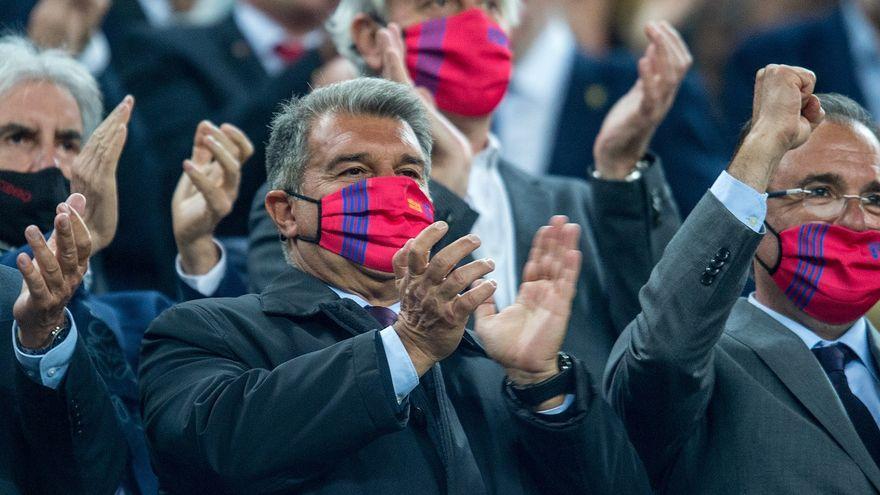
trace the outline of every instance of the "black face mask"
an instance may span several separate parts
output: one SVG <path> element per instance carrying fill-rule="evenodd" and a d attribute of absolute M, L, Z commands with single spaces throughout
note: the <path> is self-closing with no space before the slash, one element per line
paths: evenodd
<path fill-rule="evenodd" d="M 16 247 L 26 244 L 25 229 L 30 225 L 35 225 L 44 233 L 52 228 L 57 205 L 66 200 L 69 193 L 69 184 L 58 168 L 53 167 L 34 173 L 23 173 L 7 171 L 0 171 L 0 241 Z"/>

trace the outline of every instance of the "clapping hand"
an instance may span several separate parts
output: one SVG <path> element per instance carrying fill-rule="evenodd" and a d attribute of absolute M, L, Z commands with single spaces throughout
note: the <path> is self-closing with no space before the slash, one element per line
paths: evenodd
<path fill-rule="evenodd" d="M 494 269 L 494 262 L 488 259 L 476 260 L 458 268 L 454 268 L 460 261 L 480 246 L 479 238 L 471 234 L 454 241 L 431 258 L 430 250 L 448 232 L 448 226 L 443 222 L 436 222 L 409 241 L 394 255 L 393 264 L 400 296 L 401 308 L 398 319 L 394 327 L 420 377 L 436 363 L 450 355 L 457 347 L 462 337 L 467 320 L 476 308 L 494 293 L 496 282 L 479 280 Z"/>
<path fill-rule="evenodd" d="M 127 128 L 135 100 L 128 95 L 106 118 L 95 130 L 82 150 L 73 161 L 70 172 L 71 192 L 80 193 L 88 199 L 83 216 L 92 238 L 92 254 L 96 254 L 110 244 L 115 236 L 118 223 L 118 199 L 116 173 L 118 164 L 127 136 Z"/>
<path fill-rule="evenodd" d="M 81 194 L 72 194 L 65 202 L 57 206 L 53 234 L 47 242 L 37 227 L 31 226 L 26 229 L 26 239 L 35 256 L 32 260 L 25 252 L 18 255 L 17 266 L 23 276 L 22 292 L 13 306 L 13 314 L 19 326 L 18 339 L 22 346 L 31 349 L 39 349 L 51 344 L 52 332 L 56 327 L 63 325 L 65 317 L 64 310 L 80 284 L 87 270 L 92 244 L 90 233 L 81 215 L 85 211 L 86 201 Z"/>
<path fill-rule="evenodd" d="M 636 83 L 611 109 L 605 119 L 594 145 L 594 157 L 596 170 L 603 178 L 620 180 L 632 172 L 636 164 L 644 155 L 655 131 L 671 108 L 678 90 L 693 60 L 688 48 L 677 31 L 668 22 L 649 22 L 645 29 L 649 44 L 644 55 L 638 62 L 639 77 Z"/>
<path fill-rule="evenodd" d="M 550 224 L 541 228 L 534 237 L 528 260 L 523 272 L 523 279 L 515 302 L 498 313 L 492 300 L 488 300 L 475 310 L 475 329 L 488 355 L 506 369 L 508 378 L 518 385 L 530 385 L 547 379 L 558 373 L 557 356 L 566 334 L 581 263 L 581 253 L 578 249 L 581 228 L 576 224 L 567 223 L 567 217 L 557 215 L 551 219 Z M 541 409 L 557 404 L 545 404 Z"/>
<path fill-rule="evenodd" d="M 212 122 L 204 121 L 197 126 L 191 159 L 185 161 L 183 166 L 184 172 L 177 185 L 172 200 L 173 227 L 175 239 L 181 258 L 181 264 L 185 273 L 195 275 L 206 274 L 219 260 L 219 254 L 214 244 L 213 233 L 220 221 L 230 213 L 238 196 L 242 164 L 252 156 L 254 148 L 247 136 L 232 124 L 223 124 L 218 128 Z"/>
<path fill-rule="evenodd" d="M 471 146 L 466 137 L 444 116 L 437 110 L 430 92 L 424 88 L 414 88 L 422 100 L 427 111 L 431 122 L 433 139 L 431 178 L 439 182 L 462 198 L 467 194 L 468 181 L 473 156 Z M 400 27 L 396 24 L 392 23 L 377 32 L 378 45 L 382 55 L 382 66 L 381 73 L 383 78 L 410 86 L 414 86 L 404 65 L 405 50 Z"/>

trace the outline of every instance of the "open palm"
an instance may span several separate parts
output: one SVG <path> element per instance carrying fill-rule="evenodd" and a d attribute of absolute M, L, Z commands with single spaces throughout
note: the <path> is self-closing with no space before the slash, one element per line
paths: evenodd
<path fill-rule="evenodd" d="M 577 224 L 568 224 L 565 216 L 556 216 L 536 233 L 516 302 L 497 313 L 493 302 L 484 303 L 475 311 L 476 323 L 475 328 L 489 356 L 506 368 L 511 379 L 516 380 L 518 375 L 544 375 L 551 376 L 556 373 L 557 354 L 560 349 L 566 333 L 581 262 L 581 253 L 577 249 L 581 230 Z"/>

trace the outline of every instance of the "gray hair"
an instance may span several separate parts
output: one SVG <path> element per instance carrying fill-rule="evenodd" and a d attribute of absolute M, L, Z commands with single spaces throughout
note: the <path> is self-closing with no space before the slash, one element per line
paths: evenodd
<path fill-rule="evenodd" d="M 363 13 L 375 19 L 388 19 L 387 0 L 341 0 L 338 6 L 324 26 L 330 35 L 339 54 L 355 64 L 363 74 L 370 74 L 365 64 L 355 45 L 352 34 L 352 27 L 355 17 L 359 14 Z M 519 20 L 521 5 L 521 0 L 498 0 L 499 10 L 502 17 L 510 27 L 517 25 Z"/>
<path fill-rule="evenodd" d="M 273 119 L 269 141 L 266 152 L 267 177 L 271 188 L 300 192 L 303 172 L 310 159 L 308 141 L 313 123 L 320 117 L 331 114 L 364 115 L 396 119 L 408 124 L 415 133 L 425 161 L 425 176 L 429 177 L 432 140 L 430 121 L 422 102 L 411 88 L 402 84 L 376 78 L 360 78 L 334 84 L 317 89 L 305 97 L 292 99 L 283 106 Z"/>
<path fill-rule="evenodd" d="M 816 94 L 825 113 L 824 121 L 835 123 L 841 125 L 855 125 L 859 124 L 864 125 L 880 143 L 880 131 L 869 111 L 852 99 L 841 94 L 835 93 L 826 93 L 824 94 Z M 751 130 L 752 123 L 751 119 L 745 123 L 740 132 L 739 138 L 736 148 L 737 152 Z"/>
<path fill-rule="evenodd" d="M 45 81 L 68 90 L 77 102 L 81 116 L 84 138 L 88 137 L 99 124 L 103 113 L 102 97 L 96 81 L 86 68 L 64 51 L 56 49 L 40 49 L 22 36 L 0 36 L 0 95 L 3 95 L 20 83 L 30 81 Z"/>

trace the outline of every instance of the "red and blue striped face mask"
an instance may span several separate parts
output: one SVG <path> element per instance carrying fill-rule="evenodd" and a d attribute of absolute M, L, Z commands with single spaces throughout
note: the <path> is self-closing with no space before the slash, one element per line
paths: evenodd
<path fill-rule="evenodd" d="M 512 66 L 512 58 L 508 38 L 501 28 L 482 9 L 472 8 L 452 16 L 434 19 L 407 27 L 403 32 L 406 48 L 406 65 L 415 85 L 427 88 L 432 94 L 439 109 L 446 112 L 471 117 L 490 115 L 502 100 L 510 82 Z"/>
<path fill-rule="evenodd" d="M 388 273 L 393 273 L 392 259 L 395 253 L 403 247 L 405 243 L 433 223 L 434 211 L 432 203 L 415 181 L 407 177 L 375 177 L 357 182 L 325 196 L 319 200 L 289 191 L 289 195 L 318 205 L 318 229 L 314 237 L 298 235 L 297 239 L 316 244 L 353 262 L 369 268 Z"/>
<path fill-rule="evenodd" d="M 810 223 L 786 229 L 777 234 L 772 228 L 768 229 L 778 238 L 779 256 L 775 267 L 769 267 L 758 258 L 759 263 L 767 269 L 776 284 L 796 307 L 820 321 L 830 324 L 842 324 L 852 322 L 863 316 L 880 298 L 880 232 L 874 230 L 856 231 L 837 225 L 818 223 Z"/>

